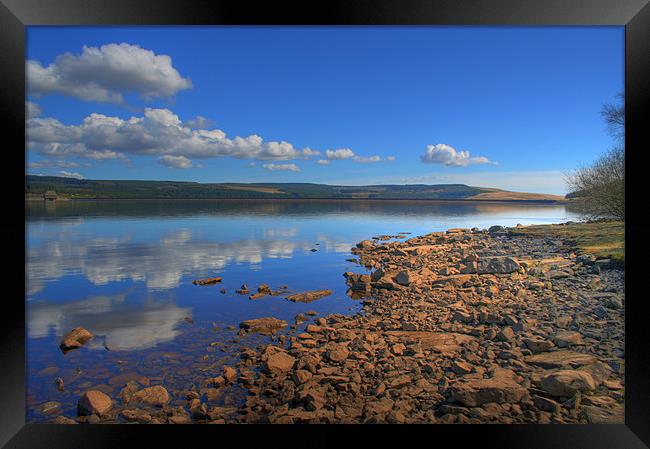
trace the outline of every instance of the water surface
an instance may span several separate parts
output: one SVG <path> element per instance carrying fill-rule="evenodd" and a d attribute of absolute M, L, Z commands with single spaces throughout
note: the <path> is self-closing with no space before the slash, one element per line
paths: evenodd
<path fill-rule="evenodd" d="M 236 359 L 238 348 L 268 341 L 266 337 L 252 336 L 238 337 L 236 328 L 242 320 L 272 316 L 291 322 L 298 313 L 314 312 L 320 316 L 332 313 L 356 313 L 361 303 L 348 297 L 342 272 L 365 270 L 349 260 L 351 247 L 360 240 L 387 234 L 409 233 L 413 236 L 454 227 L 554 223 L 577 219 L 561 205 L 412 201 L 62 201 L 56 203 L 30 202 L 27 206 L 27 300 L 28 421 L 49 420 L 39 407 L 48 400 L 62 403 L 58 412 L 72 417 L 78 396 L 91 386 L 115 395 L 128 380 L 146 378 L 148 383 L 181 389 L 196 385 L 199 378 L 218 374 L 219 367 Z M 280 296 L 251 300 L 233 291 L 245 283 L 254 290 L 262 282 L 275 288 L 285 285 L 293 292 L 325 288 L 333 290 L 332 296 L 308 304 L 292 303 Z M 97 335 L 84 348 L 64 354 L 57 348 L 61 336 L 78 325 Z M 223 276 L 221 285 L 199 287 L 191 283 L 195 278 Z M 65 391 L 59 391 L 53 383 L 56 376 L 65 379 Z"/>

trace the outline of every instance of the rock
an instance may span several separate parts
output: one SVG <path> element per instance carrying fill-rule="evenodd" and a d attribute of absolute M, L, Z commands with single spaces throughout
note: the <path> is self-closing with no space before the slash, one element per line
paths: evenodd
<path fill-rule="evenodd" d="M 561 370 L 546 375 L 541 378 L 540 382 L 542 389 L 553 396 L 566 397 L 571 397 L 577 392 L 586 392 L 596 389 L 596 383 L 590 374 L 584 371 L 570 370 Z"/>
<path fill-rule="evenodd" d="M 234 368 L 227 366 L 226 365 L 223 369 L 223 376 L 228 382 L 232 383 L 236 381 L 237 377 L 237 372 Z"/>
<path fill-rule="evenodd" d="M 577 370 L 586 372 L 590 374 L 594 380 L 597 386 L 606 380 L 611 376 L 613 372 L 609 365 L 608 365 L 599 361 L 595 363 L 581 367 Z"/>
<path fill-rule="evenodd" d="M 546 352 L 552 349 L 555 345 L 550 341 L 542 339 L 537 338 L 533 339 L 527 338 L 523 340 L 527 347 L 534 353 Z"/>
<path fill-rule="evenodd" d="M 63 338 L 59 346 L 62 351 L 66 352 L 72 349 L 79 348 L 94 336 L 87 330 L 81 327 L 78 327 L 73 329 L 67 334 Z"/>
<path fill-rule="evenodd" d="M 50 414 L 54 413 L 60 409 L 61 403 L 54 401 L 50 401 L 41 405 L 40 409 L 41 413 L 46 414 Z"/>
<path fill-rule="evenodd" d="M 624 407 L 618 404 L 610 409 L 593 406 L 582 406 L 580 410 L 581 415 L 591 424 L 624 424 Z"/>
<path fill-rule="evenodd" d="M 602 303 L 605 308 L 616 310 L 623 308 L 623 304 L 621 299 L 618 295 L 610 293 L 603 293 L 594 295 L 594 299 L 598 302 Z"/>
<path fill-rule="evenodd" d="M 335 362 L 340 362 L 346 359 L 349 355 L 349 351 L 345 347 L 341 345 L 337 345 L 337 346 L 331 349 L 326 353 L 329 359 Z"/>
<path fill-rule="evenodd" d="M 575 345 L 580 345 L 584 344 L 582 335 L 578 332 L 574 331 L 559 331 L 554 338 L 555 343 L 558 347 L 563 348 Z"/>
<path fill-rule="evenodd" d="M 414 272 L 407 270 L 403 270 L 398 273 L 394 278 L 397 283 L 404 286 L 407 286 L 414 282 L 418 279 L 418 277 Z"/>
<path fill-rule="evenodd" d="M 284 352 L 280 351 L 275 353 L 268 356 L 266 363 L 266 368 L 268 372 L 275 373 L 285 373 L 289 372 L 292 368 L 296 360 L 294 357 Z"/>
<path fill-rule="evenodd" d="M 386 397 L 384 398 L 366 403 L 363 412 L 364 416 L 381 415 L 386 415 L 392 410 L 394 405 L 394 401 Z"/>
<path fill-rule="evenodd" d="M 588 354 L 567 350 L 556 350 L 558 351 L 549 352 L 526 357 L 525 360 L 527 363 L 545 368 L 556 368 L 571 367 L 587 365 L 594 363 L 597 361 L 596 357 Z"/>
<path fill-rule="evenodd" d="M 210 277 L 212 278 L 207 278 L 195 280 L 192 282 L 194 285 L 198 285 L 202 286 L 207 285 L 212 285 L 218 283 L 222 281 L 222 277 Z"/>
<path fill-rule="evenodd" d="M 509 327 L 504 327 L 496 336 L 497 341 L 508 342 L 513 341 L 515 336 L 514 331 Z"/>
<path fill-rule="evenodd" d="M 358 243 L 357 243 L 356 247 L 360 249 L 369 249 L 374 247 L 374 245 L 372 241 L 368 240 L 364 240 Z"/>
<path fill-rule="evenodd" d="M 145 423 L 149 423 L 152 419 L 151 415 L 144 410 L 138 409 L 126 409 L 121 411 L 121 416 L 128 421 L 134 422 Z"/>
<path fill-rule="evenodd" d="M 457 361 L 452 362 L 452 369 L 456 374 L 461 375 L 467 374 L 471 373 L 473 369 L 472 365 L 468 363 L 461 360 Z"/>
<path fill-rule="evenodd" d="M 518 271 L 520 270 L 521 266 L 514 258 L 506 256 L 500 256 L 496 257 L 486 257 L 478 259 L 478 265 L 477 272 L 480 274 L 506 274 Z"/>
<path fill-rule="evenodd" d="M 555 413 L 559 412 L 561 409 L 561 405 L 557 402 L 549 398 L 541 397 L 543 396 L 533 395 L 533 401 L 536 407 L 540 410 Z"/>
<path fill-rule="evenodd" d="M 84 393 L 78 401 L 77 410 L 78 415 L 83 416 L 87 416 L 95 414 L 101 416 L 108 412 L 112 406 L 112 401 L 110 397 L 101 391 L 95 390 L 91 390 Z"/>
<path fill-rule="evenodd" d="M 526 389 L 513 379 L 506 377 L 497 377 L 499 378 L 480 379 L 458 382 L 451 387 L 452 399 L 466 406 L 475 407 L 491 402 L 502 403 L 518 403 L 527 393 Z"/>
<path fill-rule="evenodd" d="M 246 332 L 256 332 L 265 335 L 269 335 L 276 332 L 285 327 L 289 325 L 286 321 L 271 317 L 265 317 L 267 318 L 262 318 L 243 321 L 240 325 L 241 329 Z"/>
<path fill-rule="evenodd" d="M 302 293 L 290 295 L 286 297 L 289 301 L 296 302 L 308 303 L 322 298 L 328 296 L 332 294 L 331 290 L 325 289 L 327 290 L 322 290 L 310 291 Z"/>
<path fill-rule="evenodd" d="M 160 386 L 155 386 L 151 387 L 145 388 L 133 394 L 130 399 L 129 404 L 134 403 L 140 403 L 151 406 L 162 406 L 169 402 L 170 398 L 168 391 L 164 387 Z"/>
<path fill-rule="evenodd" d="M 506 229 L 502 226 L 498 225 L 494 225 L 488 228 L 488 232 L 491 234 L 501 232 L 499 231 L 503 231 Z"/>
<path fill-rule="evenodd" d="M 78 424 L 75 420 L 62 416 L 58 416 L 51 422 L 54 424 L 68 424 L 66 425 L 74 424 Z"/>

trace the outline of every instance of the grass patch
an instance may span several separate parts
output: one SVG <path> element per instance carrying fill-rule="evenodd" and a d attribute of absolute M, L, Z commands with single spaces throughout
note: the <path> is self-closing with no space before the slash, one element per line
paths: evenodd
<path fill-rule="evenodd" d="M 598 221 L 600 222 L 580 223 L 576 223 L 565 225 L 534 225 L 516 229 L 515 234 L 520 234 L 543 238 L 547 237 L 554 238 L 558 238 L 571 241 L 583 252 L 602 258 L 609 258 L 618 262 L 624 262 L 624 247 L 625 243 L 624 226 L 624 221 Z"/>

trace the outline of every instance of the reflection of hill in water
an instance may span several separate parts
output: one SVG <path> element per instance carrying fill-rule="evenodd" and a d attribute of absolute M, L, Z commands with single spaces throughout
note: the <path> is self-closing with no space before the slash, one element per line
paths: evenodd
<path fill-rule="evenodd" d="M 295 215 L 293 216 L 344 214 L 375 215 L 421 215 L 454 216 L 473 214 L 495 214 L 518 211 L 556 208 L 560 211 L 565 206 L 533 203 L 426 201 L 377 201 L 295 200 L 218 200 L 152 201 L 141 200 L 127 201 L 62 201 L 55 204 L 47 204 L 43 202 L 27 202 L 27 221 L 51 218 L 60 218 L 81 216 L 88 217 L 152 217 L 206 215 L 238 216 L 257 215 Z"/>

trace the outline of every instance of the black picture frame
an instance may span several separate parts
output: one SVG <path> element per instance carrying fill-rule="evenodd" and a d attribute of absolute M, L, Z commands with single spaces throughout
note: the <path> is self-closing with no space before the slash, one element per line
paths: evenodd
<path fill-rule="evenodd" d="M 650 104 L 650 6 L 647 0 L 399 0 L 359 0 L 294 3 L 277 1 L 259 2 L 224 0 L 213 1 L 135 0 L 0 0 L 0 109 L 5 127 L 2 146 L 7 160 L 3 177 L 5 217 L 0 224 L 5 241 L 10 243 L 4 272 L 3 318 L 0 327 L 0 444 L 7 448 L 39 447 L 58 448 L 111 448 L 141 445 L 144 437 L 147 446 L 195 446 L 200 439 L 222 445 L 227 437 L 245 445 L 302 445 L 322 447 L 347 443 L 353 435 L 366 447 L 381 444 L 451 444 L 455 447 L 471 446 L 509 448 L 641 448 L 650 446 L 650 361 L 649 328 L 643 306 L 647 300 L 643 286 L 644 255 L 643 208 L 634 205 L 637 200 L 643 205 L 643 153 L 648 147 L 647 109 Z M 184 25 L 488 25 L 616 25 L 625 26 L 626 188 L 627 196 L 626 241 L 626 273 L 626 396 L 624 425 L 516 425 L 358 426 L 197 426 L 70 426 L 25 423 L 25 322 L 24 297 L 25 255 L 24 154 L 19 151 L 25 141 L 25 27 L 32 25 L 168 25 Z"/>

